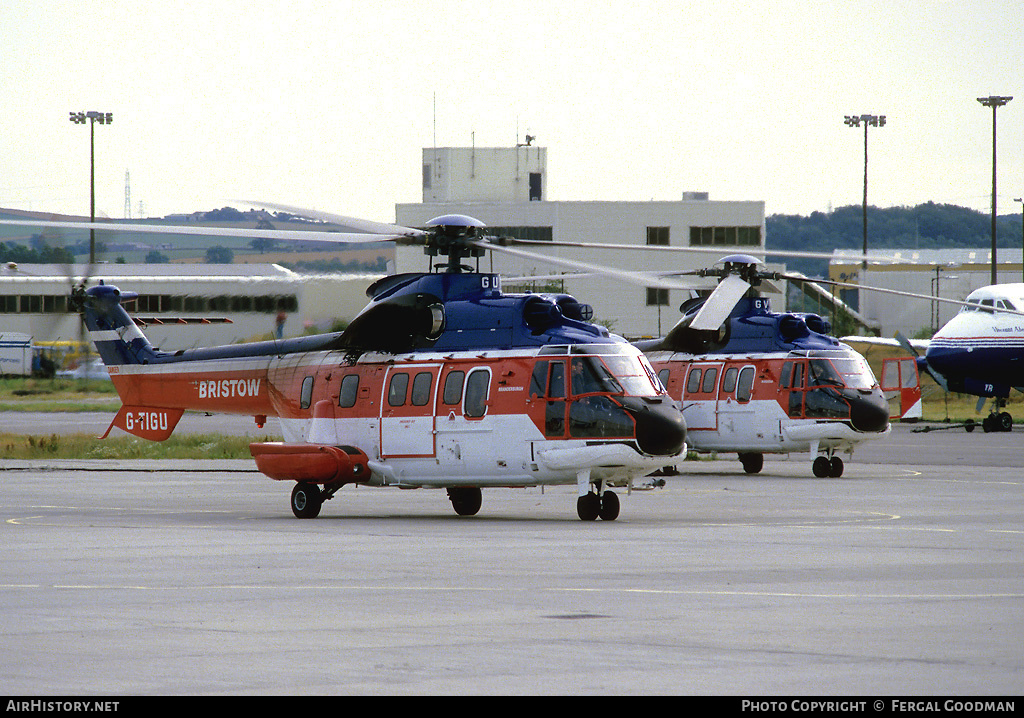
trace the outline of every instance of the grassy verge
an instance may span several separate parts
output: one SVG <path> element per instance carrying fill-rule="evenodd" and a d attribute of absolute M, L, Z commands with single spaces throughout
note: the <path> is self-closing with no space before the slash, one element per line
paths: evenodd
<path fill-rule="evenodd" d="M 51 379 L 39 379 L 15 377 L 0 378 L 0 411 L 51 411 L 56 412 L 117 411 L 121 403 L 111 382 L 104 380 L 86 380 L 55 378 Z"/>
<path fill-rule="evenodd" d="M 241 437 L 218 435 L 190 435 L 174 436 L 163 442 L 152 442 L 131 436 L 113 436 L 100 440 L 89 434 L 35 436 L 0 433 L 0 456 L 6 459 L 36 460 L 41 459 L 198 459 L 252 459 L 248 447 L 250 442 L 276 440 L 270 437 Z"/>

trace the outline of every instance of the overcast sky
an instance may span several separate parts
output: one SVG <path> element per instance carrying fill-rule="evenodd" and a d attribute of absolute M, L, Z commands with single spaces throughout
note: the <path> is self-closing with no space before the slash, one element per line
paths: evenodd
<path fill-rule="evenodd" d="M 113 125 L 96 125 L 97 212 L 124 217 L 126 171 L 130 174 L 132 216 L 218 208 L 239 197 L 394 222 L 394 204 L 421 201 L 421 148 L 434 146 L 511 146 L 530 133 L 548 150 L 548 200 L 676 200 L 686 191 L 706 191 L 716 200 L 765 200 L 767 213 L 807 213 L 862 202 L 863 130 L 845 126 L 844 115 L 885 114 L 887 125 L 869 130 L 869 203 L 880 206 L 912 205 L 931 200 L 990 210 L 992 113 L 975 99 L 987 95 L 1017 96 L 998 112 L 999 213 L 1020 212 L 1013 198 L 1024 196 L 1024 12 L 1018 0 L 853 0 L 554 2 L 506 0 L 261 2 L 217 0 L 199 2 L 4 0 L 0 5 L 0 95 L 5 113 L 0 138 L 0 206 L 88 215 L 89 126 L 70 123 L 70 110 L 112 112 Z"/>

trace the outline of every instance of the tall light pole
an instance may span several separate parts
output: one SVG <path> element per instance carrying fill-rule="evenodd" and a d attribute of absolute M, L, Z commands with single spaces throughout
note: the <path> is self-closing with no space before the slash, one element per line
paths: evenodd
<path fill-rule="evenodd" d="M 992 107 L 992 189 L 991 212 L 991 284 L 997 284 L 997 261 L 996 257 L 997 227 L 997 211 L 996 188 L 997 184 L 996 161 L 996 110 L 1014 98 L 1008 96 L 991 96 L 977 99 L 983 106 Z"/>
<path fill-rule="evenodd" d="M 845 125 L 852 127 L 860 127 L 863 123 L 864 131 L 864 171 L 862 216 L 863 232 L 863 254 L 866 255 L 868 250 L 867 239 L 867 196 L 868 176 L 867 172 L 868 158 L 868 126 L 881 127 L 885 125 L 886 119 L 884 115 L 880 116 L 867 114 L 856 116 L 845 116 Z M 862 261 L 862 268 L 866 268 L 866 257 Z"/>
<path fill-rule="evenodd" d="M 71 111 L 69 120 L 74 124 L 85 124 L 88 119 L 90 126 L 90 223 L 95 221 L 95 190 L 94 167 L 94 123 L 107 124 L 112 124 L 112 113 L 106 113 L 94 111 L 82 112 Z M 94 229 L 90 227 L 90 265 L 95 264 L 95 242 Z"/>

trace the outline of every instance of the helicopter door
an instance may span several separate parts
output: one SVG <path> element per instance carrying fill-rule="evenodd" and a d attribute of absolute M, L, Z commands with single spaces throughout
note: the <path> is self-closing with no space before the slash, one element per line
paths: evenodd
<path fill-rule="evenodd" d="M 682 396 L 682 405 L 687 428 L 693 430 L 718 430 L 717 406 L 717 392 L 724 364 L 720 362 L 711 363 L 705 362 L 692 362 L 688 368 Z"/>
<path fill-rule="evenodd" d="M 383 457 L 433 457 L 435 453 L 434 417 L 433 413 L 440 365 L 404 365 L 389 367 L 384 383 L 381 404 L 381 453 Z"/>
<path fill-rule="evenodd" d="M 741 445 L 748 445 L 760 430 L 756 423 L 756 414 L 751 402 L 756 371 L 754 365 L 734 365 L 726 367 L 721 381 L 718 399 L 718 410 L 719 428 L 723 439 L 734 441 Z"/>

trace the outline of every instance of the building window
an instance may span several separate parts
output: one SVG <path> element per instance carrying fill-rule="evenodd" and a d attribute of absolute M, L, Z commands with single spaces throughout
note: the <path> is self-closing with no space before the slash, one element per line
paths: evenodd
<path fill-rule="evenodd" d="M 431 164 L 427 163 L 423 165 L 423 189 L 427 190 L 431 189 L 431 183 L 432 169 Z"/>
<path fill-rule="evenodd" d="M 761 242 L 761 227 L 690 227 L 690 246 L 759 246 Z"/>
<path fill-rule="evenodd" d="M 553 237 L 552 227 L 548 226 L 507 226 L 503 227 L 489 226 L 484 230 L 487 235 L 502 237 L 512 237 L 516 239 L 540 241 L 552 241 Z"/>
<path fill-rule="evenodd" d="M 666 288 L 646 288 L 646 302 L 647 306 L 667 306 L 669 303 L 669 290 Z"/>
<path fill-rule="evenodd" d="M 647 231 L 646 244 L 654 246 L 669 246 L 669 227 L 647 227 Z"/>

